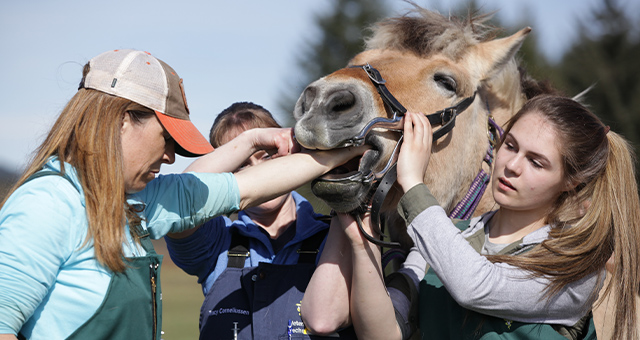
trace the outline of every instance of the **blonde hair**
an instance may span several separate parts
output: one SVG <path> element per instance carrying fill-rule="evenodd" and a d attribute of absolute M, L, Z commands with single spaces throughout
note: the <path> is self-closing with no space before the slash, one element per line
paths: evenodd
<path fill-rule="evenodd" d="M 51 156 L 56 156 L 60 159 L 62 173 L 66 172 L 64 162 L 71 164 L 75 169 L 84 192 L 88 227 L 87 237 L 83 246 L 92 240 L 97 261 L 115 272 L 123 272 L 126 268 L 124 261 L 123 245 L 125 230 L 124 226 L 128 218 L 133 223 L 132 219 L 138 219 L 137 215 L 126 205 L 122 150 L 120 135 L 123 113 L 131 114 L 134 121 L 138 121 L 148 113 L 153 116 L 153 111 L 132 101 L 90 89 L 80 89 L 62 111 L 44 141 L 35 152 L 25 171 L 3 201 L 2 207 L 10 195 L 31 176 L 40 170 Z"/>
<path fill-rule="evenodd" d="M 558 293 L 568 284 L 579 280 L 596 271 L 602 276 L 607 260 L 613 256 L 615 263 L 611 284 L 606 288 L 605 295 L 615 292 L 617 306 L 613 339 L 633 339 L 637 333 L 635 298 L 640 290 L 640 250 L 640 204 L 635 174 L 635 160 L 631 145 L 621 136 L 611 131 L 592 113 L 580 104 L 568 98 L 558 96 L 542 95 L 532 99 L 512 118 L 505 131 L 505 136 L 517 120 L 527 114 L 541 114 L 558 132 L 560 150 L 564 163 L 564 178 L 574 189 L 561 194 L 547 217 L 547 222 L 553 226 L 548 239 L 521 256 L 489 256 L 490 261 L 508 263 L 531 271 L 534 276 L 552 278 L 547 293 L 549 297 Z"/>

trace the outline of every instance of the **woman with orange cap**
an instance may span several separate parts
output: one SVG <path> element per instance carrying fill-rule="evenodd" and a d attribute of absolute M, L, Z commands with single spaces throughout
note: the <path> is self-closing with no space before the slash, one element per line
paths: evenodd
<path fill-rule="evenodd" d="M 171 67 L 148 53 L 134 50 L 113 50 L 99 55 L 86 63 L 79 90 L 63 110 L 20 179 L 2 204 L 0 218 L 0 339 L 30 338 L 109 339 L 160 339 L 161 295 L 159 281 L 161 257 L 154 252 L 149 238 L 159 238 L 170 232 L 180 232 L 199 225 L 216 216 L 253 206 L 289 191 L 357 155 L 359 151 L 297 153 L 268 162 L 237 174 L 229 173 L 259 149 L 277 149 L 279 156 L 290 154 L 295 149 L 290 129 L 254 129 L 240 135 L 215 151 L 190 121 L 181 79 Z M 175 153 L 185 156 L 204 155 L 187 168 L 188 173 L 158 176 L 161 164 L 174 162 Z M 294 174 L 285 171 L 292 168 L 299 169 Z"/>

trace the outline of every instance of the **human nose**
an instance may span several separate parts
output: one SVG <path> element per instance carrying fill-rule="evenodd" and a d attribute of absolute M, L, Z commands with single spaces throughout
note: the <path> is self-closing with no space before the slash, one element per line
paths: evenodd
<path fill-rule="evenodd" d="M 517 154 L 513 157 L 512 157 L 505 162 L 505 170 L 509 171 L 515 175 L 520 175 L 521 173 L 521 162 L 523 157 L 518 154 Z"/>
<path fill-rule="evenodd" d="M 169 164 L 173 164 L 175 161 L 175 141 L 172 141 L 165 144 L 165 150 L 162 159 L 163 163 Z"/>

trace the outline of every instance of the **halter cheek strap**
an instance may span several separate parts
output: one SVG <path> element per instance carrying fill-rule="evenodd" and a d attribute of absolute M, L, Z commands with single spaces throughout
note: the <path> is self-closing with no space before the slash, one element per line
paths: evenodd
<path fill-rule="evenodd" d="M 367 63 L 367 64 L 360 66 L 351 66 L 354 67 L 360 67 L 366 72 L 370 79 L 373 83 L 376 89 L 380 95 L 384 103 L 392 112 L 394 117 L 399 116 L 403 116 L 407 111 L 393 95 L 389 91 L 386 86 L 386 82 L 381 75 L 378 70 L 374 68 Z"/>

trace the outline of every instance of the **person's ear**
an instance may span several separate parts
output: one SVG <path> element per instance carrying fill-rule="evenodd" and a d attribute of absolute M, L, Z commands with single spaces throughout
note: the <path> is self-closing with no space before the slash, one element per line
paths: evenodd
<path fill-rule="evenodd" d="M 125 112 L 122 113 L 121 118 L 121 133 L 124 133 L 125 131 L 131 123 L 131 118 L 129 113 L 125 111 Z"/>

